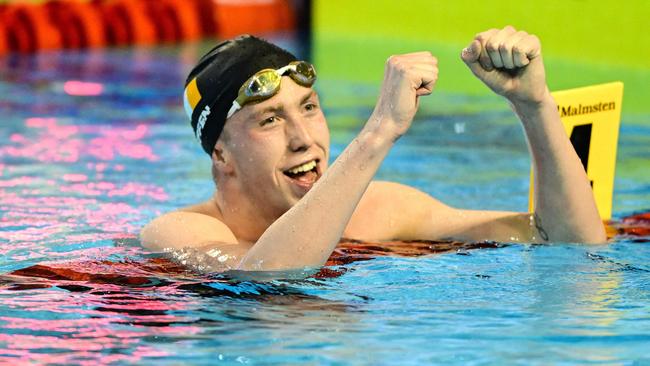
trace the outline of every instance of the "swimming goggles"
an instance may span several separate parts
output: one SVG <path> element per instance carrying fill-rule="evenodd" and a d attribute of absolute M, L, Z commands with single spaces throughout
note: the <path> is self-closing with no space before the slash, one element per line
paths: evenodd
<path fill-rule="evenodd" d="M 288 73 L 291 78 L 299 85 L 307 87 L 311 87 L 314 83 L 316 79 L 316 74 L 314 66 L 304 61 L 294 61 L 287 65 L 278 69 L 264 69 L 258 72 L 248 79 L 240 88 L 238 92 L 238 96 L 229 110 L 226 118 L 229 118 L 246 104 L 252 102 L 261 101 L 269 98 L 276 94 L 280 88 L 282 76 Z"/>

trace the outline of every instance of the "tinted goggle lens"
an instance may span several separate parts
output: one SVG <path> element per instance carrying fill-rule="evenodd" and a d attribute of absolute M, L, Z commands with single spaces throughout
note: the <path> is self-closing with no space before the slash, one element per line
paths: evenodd
<path fill-rule="evenodd" d="M 290 74 L 293 80 L 303 86 L 312 86 L 316 79 L 316 74 L 313 65 L 303 61 L 291 62 L 290 66 L 295 66 L 295 69 L 291 69 Z"/>
<path fill-rule="evenodd" d="M 316 74 L 313 65 L 303 61 L 294 61 L 280 74 L 279 70 L 269 69 L 265 69 L 260 71 L 250 78 L 248 82 L 244 84 L 240 90 L 237 100 L 240 105 L 253 101 L 267 98 L 277 93 L 280 86 L 282 76 L 288 73 L 291 78 L 300 85 L 305 86 L 312 86 L 316 79 Z"/>
<path fill-rule="evenodd" d="M 281 81 L 281 77 L 274 69 L 266 69 L 257 73 L 246 83 L 242 87 L 239 92 L 238 102 L 242 105 L 245 103 L 260 99 L 267 98 L 276 93 Z M 239 101 L 241 97 L 243 100 Z"/>
<path fill-rule="evenodd" d="M 246 81 L 239 90 L 238 95 L 226 117 L 228 118 L 244 105 L 248 103 L 267 99 L 276 94 L 280 87 L 281 83 L 281 77 L 287 74 L 297 83 L 302 86 L 309 87 L 313 85 L 316 79 L 316 73 L 313 65 L 303 61 L 294 61 L 288 65 L 279 69 L 265 69 L 258 72 Z"/>

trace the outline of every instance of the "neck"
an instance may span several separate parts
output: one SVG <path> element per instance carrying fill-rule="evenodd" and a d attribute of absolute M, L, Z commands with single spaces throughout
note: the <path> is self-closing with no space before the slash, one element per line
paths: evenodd
<path fill-rule="evenodd" d="M 264 232 L 278 217 L 270 217 L 266 215 L 237 188 L 227 183 L 219 186 L 214 195 L 214 200 L 220 211 L 222 220 L 230 229 L 238 240 L 251 243 L 255 243 Z"/>

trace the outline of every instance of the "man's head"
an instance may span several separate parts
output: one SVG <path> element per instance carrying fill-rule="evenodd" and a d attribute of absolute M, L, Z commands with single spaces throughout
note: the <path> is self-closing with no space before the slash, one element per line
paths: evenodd
<path fill-rule="evenodd" d="M 203 56 L 189 74 L 185 82 L 184 103 L 185 109 L 195 133 L 205 152 L 211 155 L 214 146 L 224 127 L 228 112 L 238 95 L 238 91 L 245 81 L 259 71 L 267 68 L 276 69 L 287 65 L 296 60 L 295 56 L 283 49 L 261 39 L 248 35 L 244 35 L 239 37 L 220 43 Z"/>
<path fill-rule="evenodd" d="M 242 36 L 219 45 L 206 54 L 188 76 L 185 94 L 185 105 L 196 135 L 205 151 L 212 156 L 214 174 L 219 182 L 220 190 L 226 185 L 244 199 L 248 200 L 269 216 L 279 216 L 305 194 L 326 169 L 329 156 L 329 131 L 316 94 L 311 85 L 315 79 L 315 73 L 309 64 L 300 62 L 288 52 L 263 40 L 250 36 Z"/>

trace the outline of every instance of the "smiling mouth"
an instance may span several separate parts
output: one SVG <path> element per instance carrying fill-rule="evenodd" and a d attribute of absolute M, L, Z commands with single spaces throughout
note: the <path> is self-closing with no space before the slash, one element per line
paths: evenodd
<path fill-rule="evenodd" d="M 317 166 L 318 160 L 316 159 L 286 170 L 282 172 L 292 180 L 301 185 L 306 186 L 310 186 L 319 178 L 318 173 Z"/>

